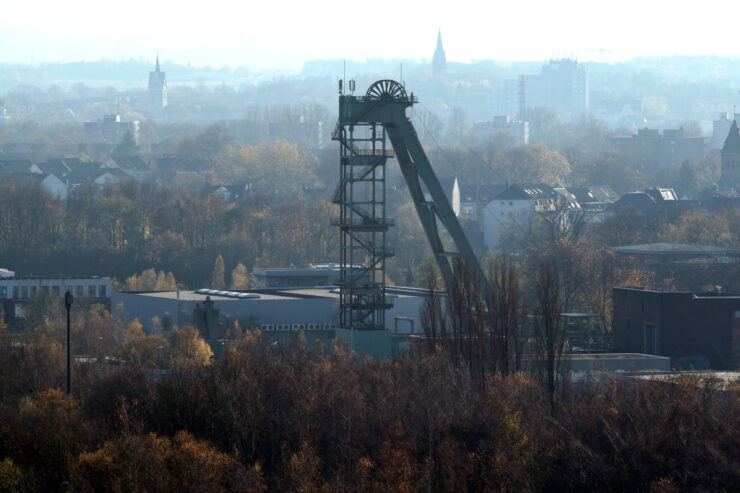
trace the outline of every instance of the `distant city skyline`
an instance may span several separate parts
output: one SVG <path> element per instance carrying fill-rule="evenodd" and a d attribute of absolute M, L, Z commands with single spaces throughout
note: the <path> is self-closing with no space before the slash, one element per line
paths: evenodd
<path fill-rule="evenodd" d="M 95 61 L 103 58 L 117 60 L 142 57 L 154 59 L 158 50 L 162 60 L 212 66 L 245 66 L 260 70 L 299 71 L 304 61 L 318 59 L 431 59 L 440 28 L 448 62 L 467 62 L 473 60 L 544 60 L 554 57 L 573 56 L 581 60 L 618 61 L 649 55 L 701 55 L 738 56 L 732 29 L 722 29 L 714 9 L 706 5 L 698 9 L 665 1 L 641 2 L 626 0 L 605 10 L 603 4 L 583 1 L 480 4 L 466 0 L 449 4 L 414 1 L 404 2 L 345 3 L 336 1 L 287 5 L 283 2 L 240 4 L 219 0 L 195 6 L 181 3 L 132 0 L 114 12 L 91 0 L 71 0 L 65 3 L 53 2 L 40 6 L 35 2 L 12 2 L 4 7 L 0 25 L 0 63 Z"/>

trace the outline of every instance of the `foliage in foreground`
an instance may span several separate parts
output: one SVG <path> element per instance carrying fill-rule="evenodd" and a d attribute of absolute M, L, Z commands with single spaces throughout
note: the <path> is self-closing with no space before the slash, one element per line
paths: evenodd
<path fill-rule="evenodd" d="M 76 393 L 69 397 L 54 389 L 62 380 L 63 365 L 4 389 L 0 411 L 0 485 L 8 491 L 58 491 L 66 480 L 78 491 L 265 491 L 552 491 L 593 490 L 610 491 L 733 490 L 740 481 L 740 388 L 724 390 L 686 378 L 671 383 L 599 381 L 570 390 L 561 396 L 553 415 L 546 391 L 523 374 L 489 378 L 483 388 L 444 354 L 414 355 L 401 361 L 385 362 L 358 359 L 341 348 L 309 348 L 299 341 L 290 346 L 276 345 L 250 332 L 213 365 L 188 365 L 157 379 L 144 368 L 132 366 L 109 372 L 90 372 L 78 367 Z M 3 354 L 19 350 L 3 342 Z M 44 350 L 53 355 L 61 349 L 53 344 Z"/>

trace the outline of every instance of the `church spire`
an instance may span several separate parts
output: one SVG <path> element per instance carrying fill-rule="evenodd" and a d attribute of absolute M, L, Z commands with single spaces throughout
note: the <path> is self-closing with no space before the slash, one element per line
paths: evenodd
<path fill-rule="evenodd" d="M 160 70 L 160 65 L 158 51 L 157 53 L 155 65 L 155 69 L 149 73 L 149 80 L 148 87 L 150 98 L 150 103 L 155 113 L 160 113 L 163 108 L 167 106 L 167 90 L 166 73 Z"/>
<path fill-rule="evenodd" d="M 441 28 L 438 31 L 438 36 L 435 50 L 432 63 L 432 72 L 435 74 L 442 74 L 446 72 L 446 58 L 442 42 L 441 33 Z"/>

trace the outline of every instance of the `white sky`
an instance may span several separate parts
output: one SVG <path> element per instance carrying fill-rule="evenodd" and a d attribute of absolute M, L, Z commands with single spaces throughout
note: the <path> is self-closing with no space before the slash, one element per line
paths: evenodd
<path fill-rule="evenodd" d="M 491 0 L 421 1 L 381 1 L 191 0 L 129 0 L 118 2 L 95 0 L 6 0 L 0 12 L 0 62 L 55 61 L 152 58 L 158 48 L 163 60 L 214 66 L 248 66 L 259 69 L 298 70 L 306 59 L 341 58 L 360 60 L 367 58 L 431 58 L 440 26 L 448 61 L 468 61 L 472 59 L 516 60 L 543 60 L 555 55 L 574 55 L 584 60 L 603 59 L 599 49 L 609 49 L 610 60 L 620 60 L 636 56 L 673 54 L 738 56 L 734 20 L 740 12 L 740 4 L 713 0 L 703 3 L 656 0 L 585 1 L 577 0 L 544 0 L 495 2 Z"/>

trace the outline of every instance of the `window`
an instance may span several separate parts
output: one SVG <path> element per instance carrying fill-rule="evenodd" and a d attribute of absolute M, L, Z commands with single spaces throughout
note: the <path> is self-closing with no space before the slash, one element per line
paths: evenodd
<path fill-rule="evenodd" d="M 102 298 L 103 298 L 107 296 L 106 291 L 106 287 L 105 285 L 101 285 L 100 287 L 99 285 L 98 296 Z"/>
<path fill-rule="evenodd" d="M 60 296 L 60 286 L 56 285 L 58 286 L 52 286 L 52 292 L 53 296 L 58 297 Z"/>
<path fill-rule="evenodd" d="M 3 286 L 0 286 L 0 299 L 6 299 L 7 297 L 7 287 Z"/>
<path fill-rule="evenodd" d="M 19 299 L 19 287 L 17 286 L 13 286 L 13 294 L 12 298 L 17 299 Z"/>
<path fill-rule="evenodd" d="M 27 299 L 28 297 L 28 287 L 26 286 L 22 286 L 21 289 L 21 299 Z"/>
<path fill-rule="evenodd" d="M 43 296 L 48 296 L 50 291 L 49 286 L 42 286 L 41 290 Z"/>
<path fill-rule="evenodd" d="M 30 296 L 33 298 L 37 296 L 37 287 L 35 286 L 31 286 L 30 289 Z"/>
<path fill-rule="evenodd" d="M 93 298 L 96 297 L 96 286 L 92 285 L 89 285 L 88 288 L 88 296 L 89 298 Z"/>
<path fill-rule="evenodd" d="M 83 295 L 83 286 L 81 285 L 77 285 L 76 287 L 75 285 L 74 293 L 76 297 L 80 297 L 80 299 Z"/>

